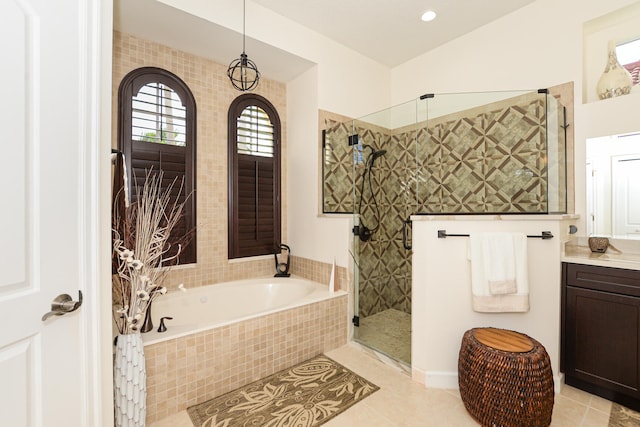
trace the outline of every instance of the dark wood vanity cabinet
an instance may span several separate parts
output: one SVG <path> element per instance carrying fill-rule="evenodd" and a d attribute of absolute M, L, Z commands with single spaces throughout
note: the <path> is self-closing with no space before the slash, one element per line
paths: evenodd
<path fill-rule="evenodd" d="M 580 264 L 563 263 L 562 270 L 561 355 L 561 369 L 565 374 L 565 383 L 622 404 L 636 410 L 640 410 L 640 271 Z"/>

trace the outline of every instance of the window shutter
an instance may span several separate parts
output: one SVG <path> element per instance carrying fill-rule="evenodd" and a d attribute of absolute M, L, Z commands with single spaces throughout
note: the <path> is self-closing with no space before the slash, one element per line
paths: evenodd
<path fill-rule="evenodd" d="M 189 219 L 192 215 L 189 200 L 195 197 L 193 193 L 186 203 L 184 202 L 188 194 L 186 188 L 180 188 L 183 178 L 187 176 L 187 148 L 132 140 L 131 173 L 134 180 L 132 187 L 142 188 L 146 176 L 149 171 L 156 174 L 162 171 L 163 175 L 162 187 L 165 189 L 172 185 L 171 200 L 177 203 L 185 203 L 184 214 L 172 231 L 170 242 L 179 242 L 193 227 L 194 221 Z M 180 264 L 195 263 L 195 244 L 190 244 L 183 248 L 179 258 Z M 179 248 L 175 246 L 165 255 L 168 257 L 173 256 Z M 131 191 L 132 201 L 136 201 L 136 191 Z"/>
<path fill-rule="evenodd" d="M 193 233 L 188 244 L 183 247 L 179 259 L 179 264 L 196 263 L 196 240 L 195 236 L 196 212 L 195 178 L 196 152 L 196 110 L 195 99 L 186 84 L 179 78 L 168 71 L 153 67 L 143 67 L 129 73 L 121 82 L 119 94 L 119 147 L 125 154 L 131 199 L 135 202 L 136 194 L 136 187 L 142 187 L 148 172 L 156 173 L 163 171 L 163 184 L 165 188 L 174 183 L 172 190 L 173 202 L 184 203 L 183 216 L 172 232 L 171 240 L 173 247 L 166 257 L 172 256 L 178 249 L 177 243 L 183 241 L 186 233 Z M 181 184 L 184 179 L 184 185 L 181 192 Z"/>
<path fill-rule="evenodd" d="M 255 158 L 245 158 L 257 156 L 241 156 L 238 160 L 238 238 L 237 242 L 240 252 L 247 256 L 273 253 L 275 228 L 274 222 L 275 218 L 276 200 L 274 200 L 274 191 L 275 187 L 273 162 Z"/>
<path fill-rule="evenodd" d="M 279 147 L 280 123 L 276 112 L 272 105 L 263 98 L 249 93 L 236 99 L 229 110 L 229 258 L 235 258 L 268 254 L 274 253 L 280 244 L 280 177 Z"/>

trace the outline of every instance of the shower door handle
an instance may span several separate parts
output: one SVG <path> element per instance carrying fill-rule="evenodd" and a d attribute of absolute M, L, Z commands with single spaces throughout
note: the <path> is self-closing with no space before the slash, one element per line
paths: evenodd
<path fill-rule="evenodd" d="M 412 246 L 408 243 L 408 236 L 407 225 L 411 225 L 411 223 L 412 223 L 410 218 L 407 218 L 407 220 L 404 220 L 402 224 L 402 233 L 403 247 L 407 250 L 411 250 Z"/>

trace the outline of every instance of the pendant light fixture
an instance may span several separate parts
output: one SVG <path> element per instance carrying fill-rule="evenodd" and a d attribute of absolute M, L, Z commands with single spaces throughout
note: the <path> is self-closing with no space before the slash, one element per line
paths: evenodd
<path fill-rule="evenodd" d="M 227 74 L 234 88 L 241 91 L 249 91 L 257 87 L 260 77 L 260 73 L 255 63 L 249 59 L 245 52 L 245 26 L 246 4 L 246 0 L 243 0 L 243 51 L 239 58 L 232 61 L 228 67 Z"/>

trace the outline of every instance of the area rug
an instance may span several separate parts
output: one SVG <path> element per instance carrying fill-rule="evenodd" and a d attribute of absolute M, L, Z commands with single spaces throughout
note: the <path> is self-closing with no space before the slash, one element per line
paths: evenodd
<path fill-rule="evenodd" d="M 309 427 L 321 425 L 380 388 L 324 355 L 320 355 L 311 359 L 208 401 L 188 408 L 187 411 L 195 427 L 218 427 L 249 426 L 272 427 Z"/>
<path fill-rule="evenodd" d="M 637 412 L 616 403 L 612 404 L 608 427 L 640 427 L 640 413 Z"/>

